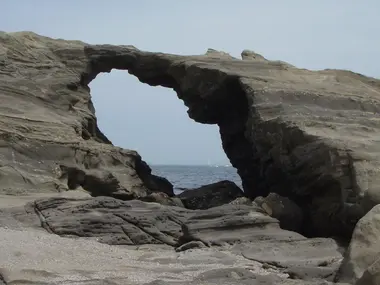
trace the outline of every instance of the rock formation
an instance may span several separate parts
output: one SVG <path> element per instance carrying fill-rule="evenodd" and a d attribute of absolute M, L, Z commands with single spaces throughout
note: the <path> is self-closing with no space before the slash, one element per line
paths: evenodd
<path fill-rule="evenodd" d="M 141 51 L 132 46 L 90 45 L 77 41 L 54 40 L 31 33 L 1 34 L 2 97 L 5 103 L 2 107 L 3 156 L 3 177 L 2 192 L 26 192 L 65 188 L 60 179 L 63 175 L 60 165 L 108 171 L 121 183 L 121 189 L 135 196 L 146 195 L 150 184 L 149 167 L 143 163 L 137 153 L 113 147 L 98 128 L 88 85 L 99 73 L 118 69 L 127 70 L 141 81 L 153 86 L 158 85 L 174 89 L 188 108 L 189 117 L 200 123 L 218 124 L 224 150 L 241 177 L 245 193 L 252 198 L 274 192 L 290 198 L 304 209 L 310 228 L 304 231 L 310 235 L 350 235 L 357 220 L 380 200 L 378 185 L 379 159 L 377 141 L 380 81 L 347 71 L 335 70 L 311 71 L 299 69 L 278 61 L 270 61 L 245 49 L 242 61 L 210 49 L 205 56 L 181 56 Z"/>
<path fill-rule="evenodd" d="M 225 180 L 207 185 L 194 189 L 189 189 L 182 192 L 176 197 L 180 198 L 186 208 L 191 209 L 205 209 L 222 205 L 227 204 L 243 196 L 243 193 L 239 187 L 234 183 L 230 181 Z"/>
<path fill-rule="evenodd" d="M 265 284 L 286 284 L 290 285 L 303 284 L 331 284 L 342 261 L 342 249 L 333 239 L 319 238 L 308 239 L 297 233 L 281 229 L 278 220 L 268 216 L 256 206 L 242 205 L 225 205 L 204 210 L 191 210 L 178 207 L 163 206 L 157 203 L 148 203 L 136 200 L 124 201 L 109 197 L 66 196 L 70 191 L 56 197 L 44 198 L 29 202 L 24 206 L 1 208 L 0 223 L 0 233 L 2 237 L 0 244 L 0 276 L 9 284 L 50 284 L 67 284 L 74 285 L 78 278 L 89 284 L 158 284 L 258 284 L 255 280 L 267 280 Z M 138 250 L 130 246 L 139 246 Z"/>
<path fill-rule="evenodd" d="M 368 275 L 375 275 L 378 279 L 380 276 L 380 269 L 379 265 L 380 255 L 380 205 L 377 205 L 364 217 L 358 222 L 353 233 L 350 245 L 346 251 L 345 258 L 340 269 L 340 273 L 341 277 L 338 277 L 339 280 L 347 282 L 354 282 L 361 278 L 367 269 L 370 271 L 365 274 Z M 360 284 L 377 284 L 369 282 Z"/>
<path fill-rule="evenodd" d="M 210 48 L 205 55 L 187 56 L 145 52 L 131 46 L 91 45 L 82 42 L 48 38 L 30 32 L 0 33 L 0 196 L 0 282 L 12 284 L 79 284 L 122 284 L 331 284 L 332 280 L 364 282 L 378 278 L 378 263 L 359 265 L 354 239 L 341 265 L 344 248 L 330 237 L 337 237 L 349 240 L 358 220 L 380 201 L 380 155 L 378 143 L 380 100 L 380 81 L 353 72 L 338 70 L 307 71 L 280 61 L 271 61 L 251 51 L 243 51 L 241 60 Z M 99 74 L 114 69 L 126 70 L 144 83 L 172 88 L 188 108 L 188 116 L 198 123 L 219 125 L 222 145 L 230 161 L 242 179 L 245 196 L 251 199 L 259 197 L 254 204 L 236 194 L 223 205 L 202 210 L 187 210 L 173 195 L 173 187 L 166 179 L 152 175 L 149 167 L 136 152 L 115 147 L 98 127 L 88 85 Z M 290 222 L 294 213 L 297 217 L 295 226 Z M 60 268 L 54 267 L 55 260 L 61 260 Z M 285 209 L 278 208 L 280 203 L 286 203 Z M 364 219 L 372 219 L 371 212 Z"/>
<path fill-rule="evenodd" d="M 274 193 L 270 193 L 268 196 L 264 197 L 258 196 L 254 201 L 257 205 L 261 207 L 268 215 L 277 219 L 280 223 L 281 228 L 289 230 L 298 232 L 302 231 L 303 223 L 303 213 L 301 209 L 292 201 L 288 198 L 284 197 Z"/>
<path fill-rule="evenodd" d="M 0 109 L 1 159 L 0 172 L 1 180 L 0 193 L 18 194 L 25 193 L 62 191 L 80 186 L 97 195 L 107 193 L 125 199 L 141 197 L 158 190 L 173 196 L 173 187 L 169 182 L 152 175 L 149 167 L 136 152 L 115 147 L 98 128 L 88 86 L 78 87 L 81 76 L 89 63 L 84 52 L 84 43 L 73 41 L 54 40 L 31 33 L 18 33 L 12 34 L 0 33 L 0 64 L 1 72 L 0 95 L 2 103 Z"/>

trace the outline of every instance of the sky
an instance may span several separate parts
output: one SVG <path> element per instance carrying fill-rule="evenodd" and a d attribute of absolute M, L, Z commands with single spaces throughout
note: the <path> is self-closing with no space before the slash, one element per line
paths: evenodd
<path fill-rule="evenodd" d="M 106 0 L 1 0 L 0 30 L 10 32 L 27 30 L 55 38 L 80 40 L 93 44 L 114 44 L 133 45 L 142 50 L 184 54 L 203 54 L 209 48 L 225 51 L 238 58 L 242 50 L 250 49 L 269 59 L 286 61 L 301 68 L 316 69 L 334 68 L 347 69 L 367 75 L 380 78 L 380 0 L 374 0 L 313 0 L 238 0 L 234 1 L 220 0 L 193 0 L 189 1 L 171 0 Z M 100 74 L 90 85 L 100 128 L 115 145 L 138 151 L 147 162 L 153 164 L 227 164 L 228 160 L 223 152 L 217 126 L 199 124 L 188 118 L 185 107 L 172 90 L 159 87 L 153 87 L 140 83 L 136 78 L 124 71 L 113 71 L 109 74 Z"/>

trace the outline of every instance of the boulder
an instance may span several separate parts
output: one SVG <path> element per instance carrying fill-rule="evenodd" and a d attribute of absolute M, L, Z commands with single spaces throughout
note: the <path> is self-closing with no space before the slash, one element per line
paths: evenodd
<path fill-rule="evenodd" d="M 366 279 L 370 277 L 375 279 L 374 275 L 378 276 L 374 271 L 379 270 L 379 264 L 378 260 L 380 255 L 380 205 L 377 205 L 358 222 L 353 233 L 352 237 L 339 273 L 338 280 L 344 282 L 349 282 L 353 283 L 363 276 L 364 272 L 368 269 L 366 276 L 362 280 Z"/>
<path fill-rule="evenodd" d="M 271 193 L 266 197 L 257 197 L 254 201 L 257 205 L 261 207 L 267 214 L 279 220 L 281 228 L 288 230 L 300 232 L 302 230 L 303 222 L 303 212 L 300 207 L 287 197 L 283 197 L 275 193 Z"/>
<path fill-rule="evenodd" d="M 242 51 L 241 56 L 243 60 L 261 61 L 265 62 L 269 60 L 266 59 L 261 55 L 253 51 L 245 49 L 245 50 Z"/>
<path fill-rule="evenodd" d="M 244 194 L 240 188 L 234 183 L 226 180 L 206 185 L 199 188 L 185 190 L 176 197 L 180 198 L 186 208 L 191 209 L 206 209 L 218 206 L 229 203 L 240 197 L 242 197 Z"/>

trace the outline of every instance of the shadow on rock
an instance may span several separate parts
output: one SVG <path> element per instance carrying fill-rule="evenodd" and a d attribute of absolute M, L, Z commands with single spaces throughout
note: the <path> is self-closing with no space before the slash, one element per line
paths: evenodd
<path fill-rule="evenodd" d="M 226 180 L 222 181 L 203 186 L 199 188 L 186 190 L 176 197 L 180 198 L 186 208 L 191 209 L 206 209 L 219 206 L 230 203 L 240 197 L 243 197 L 244 195 L 243 191 L 234 183 L 230 181 Z"/>

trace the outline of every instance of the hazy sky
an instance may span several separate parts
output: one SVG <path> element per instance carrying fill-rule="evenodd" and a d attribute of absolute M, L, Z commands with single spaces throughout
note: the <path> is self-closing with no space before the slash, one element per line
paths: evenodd
<path fill-rule="evenodd" d="M 238 57 L 243 49 L 251 49 L 270 59 L 280 59 L 300 67 L 312 69 L 339 68 L 347 69 L 380 78 L 380 0 L 359 1 L 355 0 L 282 0 L 272 1 L 238 0 L 234 1 L 220 0 L 134 0 L 107 0 L 1 0 L 0 30 L 13 31 L 28 30 L 51 37 L 80 40 L 90 43 L 131 44 L 143 50 L 185 54 L 202 54 L 210 47 L 228 52 Z M 100 127 L 107 136 L 118 146 L 138 150 L 146 161 L 156 164 L 189 164 L 226 163 L 227 159 L 221 147 L 217 126 L 202 125 L 189 120 L 183 104 L 172 90 L 144 85 L 126 72 L 112 71 L 112 73 L 99 75 L 90 85 Z"/>

